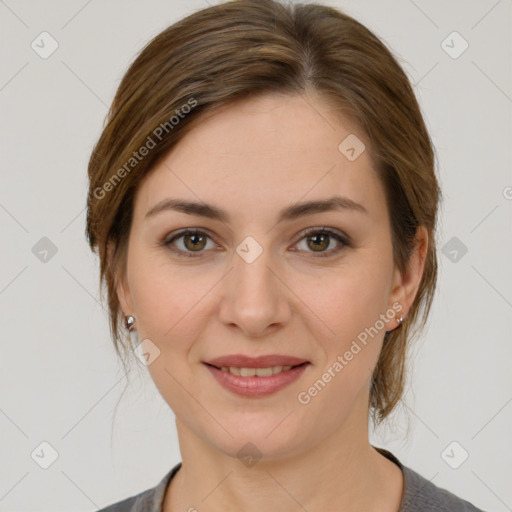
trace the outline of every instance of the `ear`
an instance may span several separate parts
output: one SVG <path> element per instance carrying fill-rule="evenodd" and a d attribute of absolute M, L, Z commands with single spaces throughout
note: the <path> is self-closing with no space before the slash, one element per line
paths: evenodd
<path fill-rule="evenodd" d="M 117 271 L 119 270 L 114 267 L 115 277 L 115 287 L 118 300 L 122 311 L 124 315 L 133 315 L 133 308 L 131 296 L 128 285 L 126 276 L 126 272 Z M 113 264 L 114 248 L 113 244 L 109 243 L 107 250 L 109 264 Z"/>
<path fill-rule="evenodd" d="M 405 318 L 417 294 L 423 273 L 426 260 L 428 245 L 428 232 L 425 226 L 421 225 L 417 229 L 415 238 L 414 247 L 405 273 L 401 273 L 399 269 L 395 267 L 393 282 L 393 288 L 391 296 L 392 304 L 396 302 L 402 305 L 401 315 Z"/>

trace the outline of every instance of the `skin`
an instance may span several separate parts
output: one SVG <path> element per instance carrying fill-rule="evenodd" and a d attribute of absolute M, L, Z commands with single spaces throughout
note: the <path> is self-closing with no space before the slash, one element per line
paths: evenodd
<path fill-rule="evenodd" d="M 308 96 L 270 93 L 224 107 L 194 128 L 143 180 L 136 195 L 128 249 L 127 271 L 117 290 L 124 314 L 134 315 L 140 340 L 151 339 L 161 354 L 147 367 L 159 391 L 174 412 L 183 465 L 167 489 L 163 511 L 207 510 L 213 511 L 238 510 L 294 510 L 398 511 L 403 493 L 402 471 L 368 444 L 369 383 L 381 349 L 385 331 L 397 328 L 400 314 L 405 316 L 415 297 L 424 267 L 428 232 L 421 226 L 407 274 L 400 274 L 393 261 L 389 217 L 383 188 L 367 151 L 351 162 L 337 148 L 349 134 L 354 134 L 369 147 L 369 142 L 356 124 L 338 114 L 320 97 L 309 91 Z M 311 361 L 300 379 L 273 395 L 253 399 L 232 394 L 219 385 L 201 361 L 233 353 L 250 355 L 281 354 L 297 356 Z M 403 307 L 306 406 L 298 402 L 297 394 L 308 389 L 350 346 L 359 333 L 377 321 L 395 302 Z M 336 193 L 362 204 L 368 213 L 339 210 L 317 213 L 276 224 L 277 214 L 283 208 L 297 202 L 329 198 Z M 226 210 L 233 217 L 230 223 L 167 210 L 145 219 L 146 213 L 161 200 L 172 197 L 209 203 Z M 318 248 L 301 233 L 308 227 L 327 227 L 351 237 L 352 246 L 344 246 L 331 237 Z M 173 248 L 200 256 L 185 258 L 174 253 L 162 243 L 183 228 L 203 228 L 208 236 L 205 241 L 183 237 L 174 241 Z M 252 236 L 264 251 L 250 264 L 238 255 L 235 248 L 248 236 Z M 256 464 L 247 468 L 236 454 L 249 441 L 263 454 Z M 314 256 L 321 252 L 331 254 L 325 258 Z"/>

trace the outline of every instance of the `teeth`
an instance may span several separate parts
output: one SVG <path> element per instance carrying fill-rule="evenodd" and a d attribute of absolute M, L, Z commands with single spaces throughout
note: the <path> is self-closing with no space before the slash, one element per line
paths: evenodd
<path fill-rule="evenodd" d="M 261 377 L 267 377 L 272 375 L 273 373 L 273 368 L 271 367 L 267 368 L 260 368 L 256 369 L 256 376 Z"/>
<path fill-rule="evenodd" d="M 221 370 L 238 376 L 247 377 L 257 376 L 260 377 L 265 377 L 269 376 L 289 370 L 293 367 L 291 366 L 278 366 L 263 368 L 251 368 L 225 367 L 221 367 Z"/>

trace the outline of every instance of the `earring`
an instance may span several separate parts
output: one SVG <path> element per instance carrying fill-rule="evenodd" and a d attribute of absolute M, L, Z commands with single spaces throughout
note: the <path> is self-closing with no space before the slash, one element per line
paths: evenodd
<path fill-rule="evenodd" d="M 133 316 L 129 315 L 128 315 L 126 316 L 125 317 L 125 325 L 129 332 L 132 332 L 133 328 L 133 325 L 135 321 L 135 319 Z"/>
<path fill-rule="evenodd" d="M 125 324 L 128 331 L 131 343 L 133 349 L 139 345 L 140 341 L 138 332 L 134 328 L 135 317 L 131 316 L 132 315 L 128 315 L 126 316 L 125 317 Z"/>
<path fill-rule="evenodd" d="M 398 328 L 401 327 L 403 322 L 405 318 L 402 316 L 400 316 L 397 320 L 398 326 L 393 329 L 389 331 L 386 331 L 386 334 L 392 332 Z"/>

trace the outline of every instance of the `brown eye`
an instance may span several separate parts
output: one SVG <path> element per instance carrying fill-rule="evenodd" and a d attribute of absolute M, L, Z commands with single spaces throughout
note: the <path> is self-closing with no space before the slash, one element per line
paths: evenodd
<path fill-rule="evenodd" d="M 195 233 L 192 234 L 182 235 L 184 240 L 184 244 L 186 248 L 193 251 L 200 250 L 204 248 L 206 244 L 206 237 L 200 235 Z"/>
<path fill-rule="evenodd" d="M 299 246 L 303 239 L 306 243 L 306 249 L 300 249 L 300 252 L 310 253 L 315 257 L 326 257 L 335 255 L 346 247 L 352 247 L 349 238 L 335 231 L 324 228 L 312 228 L 304 234 L 303 238 L 299 242 Z M 207 254 L 207 249 L 213 249 L 218 248 L 209 235 L 202 231 L 195 229 L 187 229 L 161 243 L 174 253 L 181 257 L 199 257 Z M 207 247 L 209 240 L 212 245 Z"/>
<path fill-rule="evenodd" d="M 306 249 L 304 252 L 314 253 L 312 257 L 326 257 L 335 255 L 346 247 L 350 247 L 351 245 L 348 239 L 340 233 L 324 228 L 322 229 L 314 228 L 307 231 L 299 243 L 305 240 L 306 242 Z M 333 250 L 326 250 L 330 247 L 333 240 L 335 241 Z"/>
<path fill-rule="evenodd" d="M 330 235 L 323 234 L 317 234 L 307 237 L 308 245 L 316 253 L 317 249 L 321 251 L 325 249 L 329 246 L 329 241 Z"/>
<path fill-rule="evenodd" d="M 206 250 L 209 239 L 213 246 L 208 248 L 215 248 L 216 244 L 212 241 L 210 236 L 201 231 L 188 229 L 177 234 L 168 240 L 163 242 L 163 245 L 167 247 L 179 256 L 190 257 L 201 256 Z"/>

